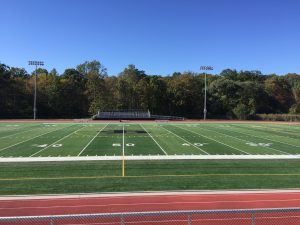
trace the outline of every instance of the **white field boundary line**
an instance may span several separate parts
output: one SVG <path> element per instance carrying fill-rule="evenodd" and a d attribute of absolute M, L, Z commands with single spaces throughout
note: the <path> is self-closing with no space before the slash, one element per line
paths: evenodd
<path fill-rule="evenodd" d="M 172 125 L 174 126 L 182 129 L 193 133 L 201 136 L 211 140 L 218 143 L 228 147 L 244 153 L 250 155 L 251 155 L 251 154 L 247 152 L 234 147 L 230 145 L 228 145 L 222 142 L 209 137 L 201 134 L 197 132 L 192 131 L 178 126 Z"/>
<path fill-rule="evenodd" d="M 81 150 L 77 156 L 80 156 L 85 150 L 92 142 L 100 133 L 101 131 L 107 127 L 109 123 L 107 123 L 95 136 L 91 139 L 85 147 Z"/>
<path fill-rule="evenodd" d="M 164 129 L 165 129 L 165 130 L 179 138 L 188 143 L 192 146 L 200 150 L 204 153 L 208 155 L 209 155 L 209 153 L 197 146 L 188 141 L 182 137 L 176 134 L 162 126 L 159 126 Z"/>
<path fill-rule="evenodd" d="M 244 189 L 240 190 L 199 190 L 165 191 L 127 192 L 115 192 L 93 193 L 81 193 L 59 194 L 31 195 L 8 195 L 0 196 L 0 202 L 15 202 L 16 200 L 23 201 L 32 200 L 36 202 L 40 202 L 59 199 L 64 199 L 64 201 L 77 201 L 78 198 L 83 199 L 90 199 L 92 198 L 101 200 L 102 199 L 128 199 L 129 196 L 131 199 L 143 197 L 144 199 L 162 196 L 166 199 L 180 196 L 181 197 L 185 196 L 189 197 L 206 196 L 212 195 L 213 196 L 219 195 L 224 196 L 228 195 L 237 196 L 249 196 L 249 195 L 257 197 L 273 195 L 280 194 L 284 194 L 287 198 L 289 194 L 290 195 L 299 194 L 299 189 Z"/>
<path fill-rule="evenodd" d="M 1 149 L 0 148 L 0 152 L 15 146 L 23 143 L 34 139 L 47 134 L 63 129 L 70 127 L 70 126 L 66 126 L 68 127 L 63 127 L 58 129 L 47 132 L 31 138 L 29 139 L 27 139 L 23 141 L 17 143 L 6 147 Z M 74 125 L 70 125 L 72 126 Z"/>
<path fill-rule="evenodd" d="M 218 133 L 222 135 L 223 135 L 239 140 L 248 142 L 248 140 L 246 140 L 239 138 L 229 135 L 213 130 L 211 130 L 206 127 L 205 129 L 206 129 L 213 132 Z M 289 154 L 289 153 L 279 150 L 275 149 L 271 147 L 266 146 L 262 146 L 260 147 L 271 149 L 275 151 L 280 152 L 285 154 Z M 203 128 L 198 127 L 198 128 L 203 129 Z M 218 128 L 220 129 L 224 130 L 222 128 Z M 232 131 L 235 132 L 237 131 Z"/>
<path fill-rule="evenodd" d="M 300 154 L 298 155 L 166 155 L 156 155 L 134 156 L 126 156 L 126 160 L 248 160 L 259 159 L 263 160 L 280 159 L 284 160 L 293 159 L 300 159 Z M 8 158 L 0 157 L 0 162 L 4 163 L 5 162 L 55 162 L 78 161 L 118 161 L 122 160 L 123 156 L 79 156 L 57 157 L 10 157 Z"/>
<path fill-rule="evenodd" d="M 72 135 L 76 132 L 84 128 L 85 128 L 87 127 L 82 127 L 76 130 L 77 131 L 72 132 L 58 140 L 54 142 L 47 146 L 48 147 L 43 148 L 35 153 L 29 156 L 32 157 L 49 148 L 53 145 L 65 139 L 66 138 L 67 138 Z"/>
<path fill-rule="evenodd" d="M 300 146 L 298 146 L 294 145 L 279 141 L 272 139 L 266 138 L 262 136 L 260 136 L 262 137 L 251 134 L 239 131 L 241 130 L 239 129 L 244 129 L 241 127 L 237 126 L 233 126 L 234 128 L 239 130 L 238 132 L 237 130 L 233 130 L 233 132 L 234 132 L 245 135 L 254 137 L 264 139 L 270 141 L 276 142 L 281 144 L 288 145 L 290 146 L 299 148 Z M 254 129 L 253 131 L 255 131 Z M 281 135 L 280 137 L 282 137 Z M 277 151 L 279 151 L 278 149 Z M 288 152 L 287 154 L 289 154 Z"/>
<path fill-rule="evenodd" d="M 157 145 L 165 155 L 169 155 L 167 153 L 160 145 L 153 137 L 144 127 L 141 123 L 140 125 L 147 133 Z"/>

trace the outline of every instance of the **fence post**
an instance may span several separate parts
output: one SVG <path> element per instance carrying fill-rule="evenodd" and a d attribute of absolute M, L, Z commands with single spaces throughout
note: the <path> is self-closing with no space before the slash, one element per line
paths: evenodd
<path fill-rule="evenodd" d="M 252 225 L 255 225 L 255 221 L 256 217 L 255 218 L 255 213 L 256 212 L 252 211 Z"/>
<path fill-rule="evenodd" d="M 122 214 L 121 219 L 121 225 L 125 225 L 124 216 Z"/>
<path fill-rule="evenodd" d="M 190 214 L 188 214 L 188 225 L 192 225 L 192 218 Z"/>

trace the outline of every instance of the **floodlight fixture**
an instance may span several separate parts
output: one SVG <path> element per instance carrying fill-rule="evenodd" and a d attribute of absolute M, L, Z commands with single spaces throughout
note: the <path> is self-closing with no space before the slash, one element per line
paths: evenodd
<path fill-rule="evenodd" d="M 36 115 L 37 109 L 36 105 L 37 95 L 37 72 L 38 66 L 44 66 L 44 62 L 42 61 L 28 61 L 28 65 L 32 65 L 36 66 L 35 74 L 34 87 L 34 100 L 33 115 L 33 119 L 36 120 Z"/>
<path fill-rule="evenodd" d="M 205 89 L 204 104 L 204 108 L 203 112 L 204 114 L 203 119 L 206 120 L 207 110 L 207 79 L 206 74 L 204 71 L 205 79 Z M 213 66 L 200 66 L 200 70 L 205 71 L 213 70 Z"/>

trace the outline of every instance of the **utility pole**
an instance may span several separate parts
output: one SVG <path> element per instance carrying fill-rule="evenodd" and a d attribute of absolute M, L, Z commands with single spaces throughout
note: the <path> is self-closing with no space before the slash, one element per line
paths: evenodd
<path fill-rule="evenodd" d="M 37 95 L 37 72 L 38 66 L 43 66 L 44 64 L 44 62 L 40 61 L 30 61 L 29 60 L 28 65 L 32 65 L 36 66 L 35 74 L 34 87 L 34 100 L 33 115 L 33 119 L 36 120 L 36 115 L 37 109 L 36 105 Z"/>
<path fill-rule="evenodd" d="M 204 102 L 204 108 L 203 112 L 204 114 L 203 119 L 206 120 L 207 110 L 207 76 L 205 72 L 204 72 L 205 78 L 205 87 Z M 200 70 L 203 71 L 206 71 L 213 70 L 213 67 L 211 66 L 200 66 Z"/>

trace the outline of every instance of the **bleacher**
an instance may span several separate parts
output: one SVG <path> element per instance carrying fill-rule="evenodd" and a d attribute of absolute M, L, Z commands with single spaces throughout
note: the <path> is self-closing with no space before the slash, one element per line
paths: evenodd
<path fill-rule="evenodd" d="M 104 112 L 99 111 L 95 117 L 95 119 L 110 120 L 147 120 L 151 119 L 151 115 L 149 109 L 148 111 L 138 110 L 125 110 L 123 111 L 102 111 Z"/>
<path fill-rule="evenodd" d="M 184 120 L 184 118 L 182 117 L 171 116 L 151 115 L 150 111 L 140 110 L 120 110 L 118 111 L 99 111 L 93 118 L 97 120 Z"/>

